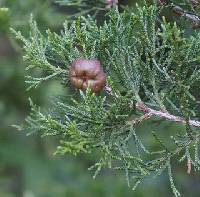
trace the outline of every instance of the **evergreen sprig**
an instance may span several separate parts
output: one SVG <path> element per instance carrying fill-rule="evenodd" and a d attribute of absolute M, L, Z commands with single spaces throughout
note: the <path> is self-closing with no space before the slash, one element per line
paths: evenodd
<path fill-rule="evenodd" d="M 51 112 L 42 113 L 38 107 L 31 103 L 32 110 L 22 129 L 32 132 L 41 132 L 43 136 L 50 135 L 59 136 L 61 141 L 56 152 L 60 154 L 71 153 L 75 155 L 79 153 L 89 153 L 99 151 L 100 160 L 89 169 L 95 169 L 95 177 L 103 167 L 111 167 L 117 170 L 124 170 L 129 185 L 131 176 L 136 180 L 133 189 L 149 175 L 159 175 L 167 169 L 172 189 L 175 196 L 181 196 L 175 187 L 172 175 L 172 159 L 176 159 L 177 155 L 183 154 L 182 161 L 186 158 L 197 171 L 199 167 L 199 121 L 200 117 L 199 108 L 199 95 L 198 91 L 200 80 L 200 33 L 196 32 L 191 36 L 187 35 L 185 31 L 179 28 L 176 23 L 168 23 L 164 17 L 158 20 L 160 9 L 154 5 L 141 7 L 137 5 L 137 11 L 127 10 L 120 14 L 117 8 L 111 10 L 108 15 L 109 19 L 99 26 L 91 16 L 79 17 L 76 21 L 64 23 L 64 28 L 60 34 L 47 30 L 45 35 L 41 34 L 37 27 L 36 23 L 32 18 L 30 23 L 31 31 L 28 39 L 22 36 L 20 32 L 13 31 L 18 39 L 24 43 L 25 60 L 29 65 L 26 69 L 41 69 L 47 75 L 39 78 L 28 76 L 29 88 L 37 87 L 42 82 L 56 77 L 65 83 L 68 78 L 68 73 L 71 63 L 78 58 L 96 59 L 100 60 L 107 74 L 108 85 L 111 91 L 103 91 L 99 94 L 92 94 L 89 88 L 84 94 L 81 90 L 77 97 L 55 99 Z M 175 148 L 168 148 L 155 131 L 153 135 L 160 149 L 156 151 L 147 150 L 137 133 L 138 125 L 153 117 L 155 117 L 185 125 L 181 135 L 176 131 L 171 138 Z"/>

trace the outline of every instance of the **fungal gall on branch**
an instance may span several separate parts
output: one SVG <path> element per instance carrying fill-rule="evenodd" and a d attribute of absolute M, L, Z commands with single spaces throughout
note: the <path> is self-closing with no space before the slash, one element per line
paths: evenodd
<path fill-rule="evenodd" d="M 84 90 L 86 90 L 90 85 L 91 91 L 95 93 L 99 92 L 105 87 L 106 83 L 106 74 L 105 74 L 101 65 L 99 61 L 97 60 L 77 59 L 72 64 L 69 73 L 70 80 L 72 85 L 79 89 Z"/>

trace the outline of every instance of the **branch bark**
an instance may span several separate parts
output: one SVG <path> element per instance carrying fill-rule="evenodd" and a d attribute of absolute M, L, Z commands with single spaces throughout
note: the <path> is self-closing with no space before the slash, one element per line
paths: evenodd
<path fill-rule="evenodd" d="M 160 111 L 152 109 L 148 107 L 142 102 L 136 104 L 136 108 L 141 111 L 145 113 L 144 114 L 146 118 L 147 120 L 147 118 L 156 117 L 165 119 L 171 121 L 183 124 L 186 124 L 187 123 L 185 119 L 181 117 L 173 115 L 167 112 Z M 189 125 L 195 127 L 200 127 L 200 122 L 195 120 L 189 120 Z"/>
<path fill-rule="evenodd" d="M 200 23 L 200 19 L 199 16 L 198 16 L 194 14 L 188 13 L 180 7 L 178 6 L 173 6 L 173 10 L 177 15 L 186 17 L 187 19 L 191 20 L 196 23 Z"/>

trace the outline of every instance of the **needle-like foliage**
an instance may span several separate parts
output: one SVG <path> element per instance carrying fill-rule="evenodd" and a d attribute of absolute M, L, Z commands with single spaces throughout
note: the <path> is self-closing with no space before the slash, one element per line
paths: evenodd
<path fill-rule="evenodd" d="M 46 75 L 42 77 L 28 76 L 27 81 L 30 89 L 36 87 L 45 81 L 56 78 L 68 86 L 68 72 L 71 64 L 76 58 L 99 59 L 107 75 L 108 85 L 111 91 L 102 90 L 101 94 L 92 94 L 89 88 L 86 92 L 79 91 L 78 96 L 54 99 L 51 109 L 47 113 L 43 113 L 40 108 L 31 102 L 31 112 L 26 121 L 20 128 L 26 130 L 30 133 L 39 132 L 44 136 L 59 136 L 61 140 L 56 152 L 60 154 L 73 153 L 71 154 L 99 152 L 99 161 L 88 169 L 95 170 L 94 178 L 102 168 L 108 167 L 118 170 L 124 170 L 128 183 L 134 178 L 135 182 L 133 189 L 146 177 L 152 175 L 159 175 L 167 169 L 172 189 L 175 196 L 181 196 L 176 188 L 172 175 L 172 168 L 171 161 L 181 157 L 180 161 L 186 160 L 188 167 L 194 166 L 195 170 L 199 170 L 200 164 L 198 147 L 200 134 L 199 90 L 200 78 L 200 33 L 196 32 L 190 36 L 175 23 L 167 22 L 163 16 L 159 18 L 160 10 L 156 5 L 147 5 L 143 7 L 137 6 L 137 11 L 127 10 L 120 14 L 116 7 L 107 14 L 109 18 L 100 26 L 91 16 L 79 17 L 76 21 L 64 23 L 64 27 L 60 34 L 47 30 L 45 35 L 41 34 L 35 21 L 31 17 L 30 26 L 30 35 L 27 39 L 19 32 L 13 30 L 17 38 L 23 42 L 24 50 L 24 59 L 28 64 L 27 70 L 40 68 Z M 148 150 L 138 135 L 138 126 L 145 121 L 154 117 L 164 119 L 163 123 L 169 120 L 183 125 L 181 134 L 174 130 L 174 136 L 170 136 L 175 149 L 168 148 L 156 132 L 151 133 L 160 148 L 158 151 Z"/>

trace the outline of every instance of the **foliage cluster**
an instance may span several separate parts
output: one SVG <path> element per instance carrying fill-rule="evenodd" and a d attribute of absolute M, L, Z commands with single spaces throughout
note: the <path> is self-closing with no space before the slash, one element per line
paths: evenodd
<path fill-rule="evenodd" d="M 80 17 L 74 21 L 66 21 L 60 34 L 47 30 L 46 34 L 42 34 L 33 18 L 31 18 L 29 38 L 25 38 L 20 32 L 13 31 L 18 39 L 22 41 L 24 46 L 24 59 L 28 64 L 27 70 L 36 69 L 42 69 L 46 75 L 40 77 L 29 75 L 26 81 L 29 85 L 29 89 L 38 87 L 43 82 L 55 78 L 61 81 L 65 87 L 69 85 L 68 71 L 72 62 L 78 58 L 96 59 L 100 60 L 107 75 L 108 86 L 112 89 L 112 92 L 103 91 L 99 94 L 92 94 L 89 88 L 86 92 L 76 92 L 70 97 L 55 98 L 52 102 L 52 107 L 47 113 L 31 102 L 31 113 L 27 118 L 25 124 L 17 128 L 29 131 L 29 135 L 38 131 L 44 136 L 58 136 L 61 140 L 56 152 L 60 154 L 73 153 L 71 154 L 99 152 L 99 161 L 88 169 L 95 170 L 94 178 L 102 168 L 108 167 L 118 170 L 124 170 L 129 186 L 131 177 L 134 181 L 133 190 L 146 177 L 150 175 L 160 175 L 163 171 L 167 170 L 172 189 L 175 196 L 181 196 L 174 184 L 171 163 L 174 158 L 180 157 L 179 162 L 186 160 L 188 167 L 194 166 L 195 171 L 200 169 L 200 163 L 198 147 L 200 134 L 198 128 L 190 124 L 191 119 L 198 122 L 200 118 L 199 105 L 200 61 L 200 33 L 196 30 L 193 35 L 189 35 L 175 23 L 171 23 L 161 16 L 161 11 L 158 6 L 145 4 L 145 6 L 138 6 L 136 11 L 128 9 L 120 13 L 116 7 L 107 14 L 108 18 L 102 25 L 98 25 L 96 20 L 92 16 Z M 142 103 L 159 113 L 171 114 L 184 120 L 186 124 L 181 133 L 174 131 L 174 135 L 169 137 L 174 145 L 174 149 L 169 149 L 165 144 L 165 139 L 160 139 L 159 134 L 152 132 L 152 136 L 161 148 L 156 151 L 148 150 L 143 144 L 137 132 L 139 125 L 147 118 L 137 106 Z"/>

